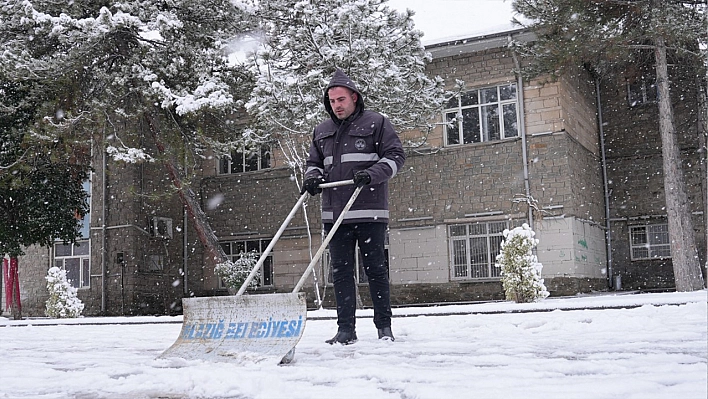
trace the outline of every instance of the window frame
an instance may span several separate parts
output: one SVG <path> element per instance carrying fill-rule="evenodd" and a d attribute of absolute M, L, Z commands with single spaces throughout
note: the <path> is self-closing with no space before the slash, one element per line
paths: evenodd
<path fill-rule="evenodd" d="M 503 239 L 503 231 L 510 228 L 513 221 L 506 219 L 451 224 L 447 226 L 448 242 L 449 268 L 451 281 L 496 281 L 501 279 L 501 270 L 495 266 L 497 256 L 500 252 Z M 474 238 L 477 243 L 483 242 L 485 246 L 485 254 L 486 260 L 485 264 L 478 263 L 473 264 L 472 259 L 473 253 L 472 242 Z M 479 235 L 470 226 L 484 226 L 485 231 Z M 464 227 L 464 234 L 454 234 L 453 229 Z M 486 275 L 479 275 L 482 270 L 486 270 Z M 494 229 L 490 229 L 490 225 L 498 225 Z M 464 248 L 458 247 L 464 243 Z M 464 249 L 464 253 L 458 251 Z M 464 262 L 456 262 L 460 259 Z M 464 267 L 464 275 L 461 268 Z"/>
<path fill-rule="evenodd" d="M 659 98 L 658 87 L 655 76 L 647 74 L 649 75 L 642 75 L 633 80 L 627 80 L 626 84 L 627 90 L 627 102 L 629 107 L 632 108 L 638 107 L 644 105 L 649 105 L 656 104 Z"/>
<path fill-rule="evenodd" d="M 233 262 L 239 259 L 241 253 L 253 250 L 254 244 L 258 242 L 258 250 L 256 251 L 260 257 L 269 244 L 272 239 L 253 239 L 231 240 L 219 242 L 222 248 L 226 254 L 228 259 Z M 261 269 L 261 279 L 256 289 L 269 288 L 274 287 L 274 261 L 273 252 L 271 251 L 266 258 Z M 228 288 L 220 277 L 218 280 L 218 288 L 224 290 Z"/>
<path fill-rule="evenodd" d="M 79 229 L 82 239 L 90 239 L 90 224 L 91 220 L 92 187 L 92 178 L 89 178 L 82 183 L 83 188 L 87 195 L 88 210 L 85 215 L 82 216 Z M 92 172 L 91 177 L 94 176 Z"/>
<path fill-rule="evenodd" d="M 633 225 L 628 226 L 629 231 L 630 261 L 636 261 L 671 259 L 670 237 L 667 223 L 649 223 Z M 646 250 L 646 256 L 638 255 L 640 250 Z M 635 238 L 641 238 L 643 235 L 643 240 L 635 242 Z M 665 238 L 665 240 L 659 240 L 658 234 Z M 650 231 L 650 230 L 662 229 L 659 231 Z M 638 232 L 644 229 L 643 233 Z M 666 241 L 664 242 L 656 242 L 658 241 Z"/>
<path fill-rule="evenodd" d="M 256 145 L 249 151 L 245 151 L 243 146 L 237 149 L 232 150 L 229 156 L 224 155 L 217 158 L 216 163 L 217 175 L 225 175 L 250 172 L 272 168 L 272 148 L 270 144 L 265 143 Z M 255 157 L 255 163 L 248 161 Z M 236 167 L 237 161 L 240 161 L 240 166 Z"/>
<path fill-rule="evenodd" d="M 490 142 L 519 137 L 519 105 L 518 86 L 514 81 L 509 83 L 469 90 L 461 93 L 452 98 L 443 110 L 442 115 L 444 123 L 443 135 L 444 145 L 447 147 L 468 144 Z M 458 117 L 471 110 L 476 110 L 476 125 L 477 131 L 472 133 L 465 131 L 464 118 Z M 496 111 L 496 126 L 498 130 L 498 137 L 490 137 L 490 119 L 485 117 L 484 108 L 495 107 Z M 505 109 L 513 104 L 514 120 L 508 124 L 516 127 L 513 134 L 509 134 L 505 117 Z M 451 134 L 448 122 L 454 119 L 456 124 L 457 138 L 456 142 L 450 143 Z M 488 93 L 491 89 L 495 89 L 496 101 L 484 101 L 484 93 Z M 503 99 L 503 88 L 513 88 L 513 98 Z M 470 99 L 472 103 L 463 105 L 463 98 Z M 451 107 L 451 102 L 457 99 L 457 104 Z"/>
<path fill-rule="evenodd" d="M 90 240 L 77 240 L 76 244 L 61 242 L 55 242 L 53 248 L 53 262 L 54 266 L 58 267 L 67 272 L 67 279 L 73 287 L 82 290 L 91 288 L 90 280 L 91 276 L 90 270 L 91 268 L 91 249 Z M 73 277 L 74 273 L 70 274 L 70 270 L 67 270 L 67 261 L 78 260 L 78 283 Z M 64 252 L 58 250 L 58 246 L 69 247 L 69 255 L 57 255 Z M 83 248 L 84 244 L 88 250 L 85 251 L 81 250 L 77 252 L 76 248 Z"/>

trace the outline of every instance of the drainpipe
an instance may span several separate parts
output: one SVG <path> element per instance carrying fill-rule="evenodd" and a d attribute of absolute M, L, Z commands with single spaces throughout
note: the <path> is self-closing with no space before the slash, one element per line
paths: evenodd
<path fill-rule="evenodd" d="M 601 160 L 603 176 L 603 185 L 605 208 L 605 229 L 607 269 L 606 269 L 608 289 L 614 288 L 613 276 L 613 263 L 611 237 L 610 210 L 609 204 L 610 200 L 609 190 L 608 186 L 607 167 L 604 134 L 603 117 L 601 104 L 600 83 L 597 77 L 594 79 L 595 83 L 599 131 L 601 155 Z"/>
<path fill-rule="evenodd" d="M 705 222 L 704 235 L 706 240 L 705 257 L 706 278 L 704 280 L 706 287 L 708 287 L 708 68 L 706 68 L 706 80 L 704 90 L 704 105 L 706 113 L 705 117 L 706 119 L 703 124 L 703 138 L 704 147 L 703 145 L 704 155 L 704 162 L 706 173 L 706 185 L 704 205 L 704 224 Z M 706 59 L 706 65 L 708 65 L 708 53 Z"/>
<path fill-rule="evenodd" d="M 525 195 L 528 201 L 531 198 L 530 189 L 528 165 L 527 142 L 527 138 L 525 126 L 524 88 L 523 83 L 523 79 L 520 72 L 521 70 L 520 63 L 516 54 L 513 50 L 512 54 L 515 66 L 517 70 L 517 94 L 519 101 L 519 123 L 522 146 L 522 158 Z M 534 230 L 533 208 L 529 202 L 528 213 L 528 222 L 532 230 Z M 508 43 L 511 44 L 512 40 L 512 36 L 508 35 Z"/>
<path fill-rule="evenodd" d="M 187 231 L 188 215 L 187 210 L 185 206 L 183 206 L 183 270 L 183 292 L 184 296 L 188 296 L 188 242 Z M 184 168 L 185 176 L 187 176 L 187 154 L 185 149 L 184 160 Z"/>
<path fill-rule="evenodd" d="M 107 204 L 106 195 L 106 170 L 107 166 L 106 153 L 106 140 L 105 127 L 102 136 L 102 169 L 101 173 L 102 193 L 102 214 L 101 218 L 102 226 L 101 225 L 102 233 L 101 269 L 101 314 L 106 315 L 106 265 L 107 243 L 106 220 L 106 208 Z"/>
<path fill-rule="evenodd" d="M 700 141 L 700 146 L 703 153 L 703 170 L 705 174 L 705 189 L 703 194 L 704 202 L 703 216 L 704 224 L 704 236 L 706 245 L 704 254 L 705 258 L 705 262 L 706 276 L 708 277 L 708 68 L 706 68 L 706 75 L 705 80 L 702 85 L 699 82 L 698 87 L 704 86 L 700 89 L 698 94 L 702 97 L 700 102 L 704 108 L 704 113 L 702 118 L 699 117 L 699 124 L 698 128 L 701 136 Z M 708 279 L 707 278 L 703 280 L 708 288 Z M 705 63 L 708 65 L 708 55 Z"/>

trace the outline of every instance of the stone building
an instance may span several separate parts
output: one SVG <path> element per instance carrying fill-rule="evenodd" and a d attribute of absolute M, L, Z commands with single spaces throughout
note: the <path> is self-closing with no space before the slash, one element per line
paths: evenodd
<path fill-rule="evenodd" d="M 651 78 L 629 73 L 620 81 L 596 81 L 587 71 L 577 70 L 554 82 L 526 81 L 516 74 L 521 62 L 508 48 L 509 40 L 531 40 L 532 34 L 519 30 L 428 46 L 434 60 L 426 67 L 431 75 L 440 75 L 451 89 L 457 79 L 465 82 L 465 90 L 441 109 L 437 125 L 422 146 L 409 150 L 406 165 L 391 182 L 390 220 L 387 250 L 394 305 L 504 299 L 495 260 L 504 230 L 528 222 L 540 241 L 537 252 L 548 291 L 557 296 L 615 289 L 672 289 L 673 283 L 661 173 L 661 151 L 656 108 L 651 93 Z M 48 267 L 57 263 L 71 269 L 88 315 L 179 314 L 181 297 L 187 296 L 227 295 L 227 290 L 204 263 L 204 250 L 195 235 L 193 225 L 176 195 L 165 195 L 169 177 L 158 164 L 122 165 L 105 159 L 100 142 L 94 147 L 96 172 L 91 179 L 91 214 L 86 239 L 77 247 L 58 244 L 53 249 L 29 248 L 20 261 L 21 295 L 24 315 L 42 316 L 47 295 L 44 280 Z M 291 172 L 277 154 L 264 151 L 249 157 L 235 151 L 233 160 L 205 159 L 191 181 L 213 228 L 227 254 L 235 257 L 242 250 L 263 251 L 299 196 Z M 254 293 L 286 292 L 292 289 L 309 262 L 309 247 L 316 249 L 321 240 L 318 196 L 307 202 L 307 221 L 300 210 L 266 262 L 262 284 Z M 706 261 L 706 172 L 695 82 L 684 81 L 695 90 L 680 93 L 674 103 L 701 264 Z M 316 269 L 321 296 L 328 307 L 333 302 L 326 257 Z M 316 298 L 312 278 L 305 286 L 310 306 Z M 402 139 L 419 139 L 421 132 L 402 132 Z M 359 283 L 365 283 L 365 274 L 359 273 Z M 360 295 L 365 306 L 369 295 Z"/>

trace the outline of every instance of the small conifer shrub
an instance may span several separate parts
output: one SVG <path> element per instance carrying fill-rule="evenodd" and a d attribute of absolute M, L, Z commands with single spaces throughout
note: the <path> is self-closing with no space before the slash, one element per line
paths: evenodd
<path fill-rule="evenodd" d="M 501 244 L 501 252 L 496 258 L 495 266 L 501 268 L 501 276 L 506 299 L 520 303 L 535 302 L 545 299 L 549 294 L 541 277 L 542 264 L 538 262 L 537 257 L 531 252 L 538 243 L 538 239 L 534 239 L 535 233 L 525 222 L 524 224 L 511 230 L 505 229 L 503 233 L 505 239 Z"/>
<path fill-rule="evenodd" d="M 217 264 L 215 267 L 215 271 L 216 275 L 223 279 L 225 285 L 231 290 L 238 290 L 246 279 L 257 262 L 260 256 L 255 252 L 248 252 L 246 253 L 241 253 L 239 258 L 235 261 L 229 261 Z M 260 279 L 260 270 L 250 283 L 247 288 L 255 288 L 258 286 Z"/>
<path fill-rule="evenodd" d="M 80 316 L 84 308 L 84 304 L 77 296 L 77 289 L 71 286 L 66 277 L 66 271 L 57 267 L 53 267 L 48 270 L 48 274 L 45 278 L 47 281 L 47 288 L 49 292 L 49 298 L 46 302 L 46 308 L 45 313 L 48 317 L 55 318 L 75 318 Z"/>

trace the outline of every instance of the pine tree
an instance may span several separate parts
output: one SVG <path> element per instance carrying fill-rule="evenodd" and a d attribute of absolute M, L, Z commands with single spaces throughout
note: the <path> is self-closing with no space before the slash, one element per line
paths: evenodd
<path fill-rule="evenodd" d="M 66 277 L 66 271 L 57 267 L 53 267 L 48 270 L 48 274 L 45 278 L 47 281 L 47 288 L 49 292 L 49 297 L 46 303 L 46 316 L 54 318 L 75 318 L 80 316 L 84 308 L 84 304 L 80 300 L 77 295 L 77 289 L 72 286 Z"/>
<path fill-rule="evenodd" d="M 71 137 L 66 137 L 62 140 L 51 141 L 38 139 L 26 132 L 32 129 L 35 116 L 42 107 L 46 94 L 42 94 L 43 86 L 34 82 L 14 83 L 4 79 L 0 76 L 0 107 L 3 111 L 0 115 L 0 254 L 14 256 L 23 255 L 22 247 L 38 244 L 50 247 L 56 238 L 72 242 L 79 236 L 79 222 L 75 216 L 85 214 L 88 210 L 85 193 L 82 185 L 89 175 L 88 148 L 85 144 L 73 142 Z"/>
<path fill-rule="evenodd" d="M 258 77 L 247 108 L 259 127 L 252 131 L 264 138 L 276 139 L 298 177 L 303 172 L 312 130 L 320 122 L 329 116 L 324 112 L 323 101 L 324 90 L 336 68 L 341 69 L 356 82 L 363 95 L 367 108 L 386 114 L 399 131 L 414 129 L 428 129 L 444 98 L 441 78 L 428 78 L 424 66 L 432 59 L 420 42 L 421 32 L 415 29 L 411 11 L 400 13 L 388 7 L 385 0 L 343 0 L 325 1 L 268 0 L 262 2 L 257 14 L 263 22 L 262 46 L 249 60 Z"/>
<path fill-rule="evenodd" d="M 538 40 L 527 47 L 519 47 L 531 62 L 525 72 L 531 76 L 546 74 L 559 77 L 569 67 L 584 66 L 602 78 L 611 77 L 631 64 L 653 64 L 658 90 L 659 131 L 661 135 L 664 185 L 672 259 L 677 291 L 690 291 L 704 288 L 704 281 L 699 261 L 695 234 L 682 166 L 681 155 L 675 137 L 675 123 L 671 99 L 680 96 L 679 90 L 703 91 L 698 86 L 706 75 L 705 50 L 708 39 L 708 21 L 705 1 L 675 0 L 514 0 L 513 9 L 532 21 L 526 26 L 539 33 Z M 667 69 L 668 62 L 686 69 L 687 76 L 695 76 L 695 86 L 673 88 L 673 97 Z"/>
<path fill-rule="evenodd" d="M 501 269 L 501 279 L 507 300 L 512 300 L 518 303 L 523 303 L 539 301 L 546 298 L 549 294 L 541 277 L 542 266 L 533 253 L 533 248 L 537 246 L 539 240 L 534 238 L 535 232 L 525 223 L 511 230 L 505 229 L 503 233 L 504 239 L 501 244 L 501 251 L 496 260 L 495 266 Z"/>
<path fill-rule="evenodd" d="M 180 197 L 193 217 L 196 230 L 211 260 L 218 263 L 226 258 L 188 182 L 196 158 L 203 157 L 206 151 L 218 147 L 226 153 L 227 142 L 238 141 L 238 133 L 230 117 L 238 112 L 253 81 L 245 69 L 229 60 L 230 42 L 252 29 L 249 3 L 226 0 L 195 0 L 120 2 L 77 0 L 67 4 L 44 0 L 19 2 L 5 2 L 0 9 L 0 72 L 12 83 L 39 82 L 53 95 L 43 113 L 37 114 L 28 133 L 54 141 L 77 135 L 87 143 L 90 138 L 102 143 L 104 132 L 108 139 L 104 144 L 108 152 L 123 160 L 139 159 L 159 162 L 165 167 Z M 152 144 L 149 148 L 143 148 L 145 142 Z"/>
<path fill-rule="evenodd" d="M 87 194 L 82 186 L 89 176 L 89 149 L 85 142 L 76 141 L 69 135 L 59 140 L 46 140 L 30 133 L 33 129 L 50 130 L 34 123 L 36 115 L 42 112 L 51 93 L 49 88 L 35 80 L 14 83 L 0 74 L 0 174 L 0 255 L 8 255 L 16 266 L 24 248 L 32 245 L 51 246 L 56 239 L 74 243 L 80 236 L 80 218 L 76 216 L 88 213 Z M 8 285 L 10 300 L 8 304 L 15 319 L 22 318 L 19 291 L 19 283 Z M 7 282 L 18 281 L 18 267 L 11 267 Z"/>

